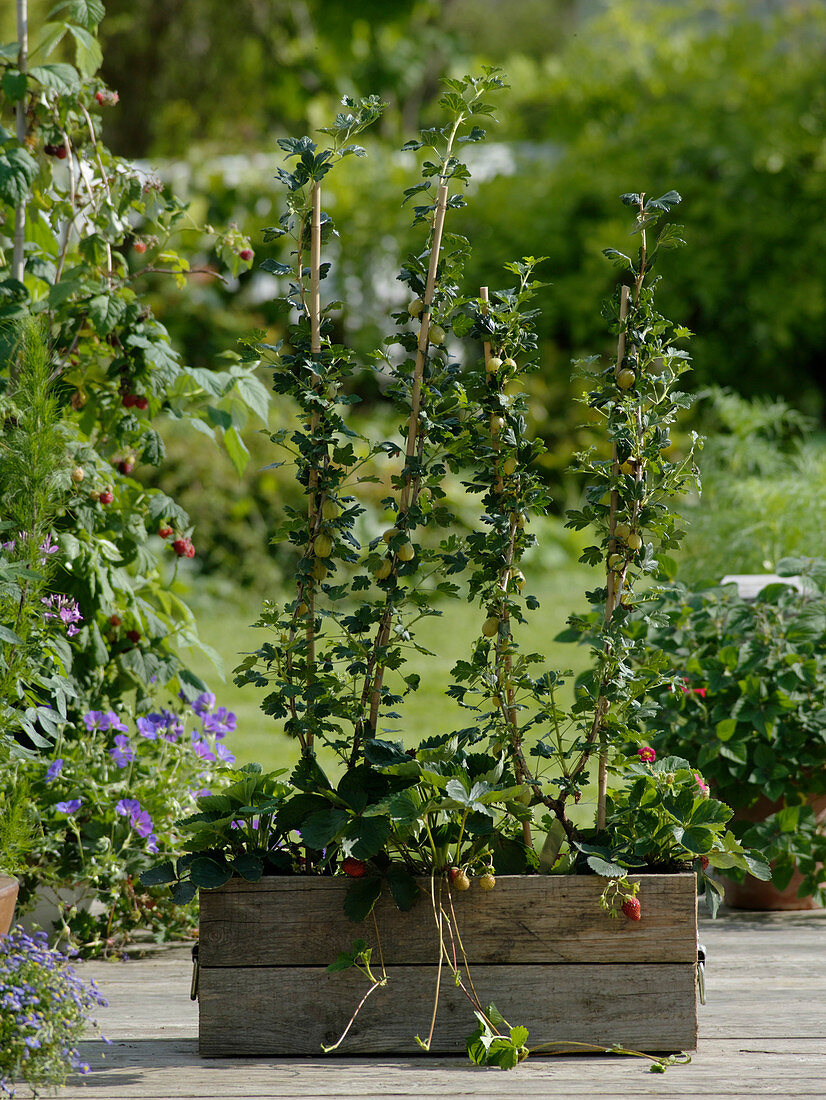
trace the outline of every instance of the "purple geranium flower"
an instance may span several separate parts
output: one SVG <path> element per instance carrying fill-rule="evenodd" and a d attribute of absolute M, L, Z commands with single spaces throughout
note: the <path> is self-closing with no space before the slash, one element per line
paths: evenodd
<path fill-rule="evenodd" d="M 63 766 L 63 758 L 56 758 L 50 765 L 45 776 L 45 782 L 50 783 L 55 780 L 62 770 Z"/>
<path fill-rule="evenodd" d="M 109 722 L 108 717 L 103 711 L 91 711 L 82 717 L 86 727 L 89 732 L 93 732 L 97 730 L 104 731 L 109 728 Z"/>
<path fill-rule="evenodd" d="M 141 807 L 138 799 L 120 799 L 116 804 L 115 808 L 117 813 L 122 816 L 129 816 L 141 812 Z"/>
<path fill-rule="evenodd" d="M 58 802 L 55 807 L 60 812 L 69 815 L 73 814 L 79 809 L 82 804 L 82 799 L 75 799 L 66 801 Z"/>
<path fill-rule="evenodd" d="M 196 754 L 201 758 L 209 762 L 214 762 L 216 758 L 215 754 L 206 741 L 195 739 L 193 734 L 193 748 Z"/>
<path fill-rule="evenodd" d="M 105 716 L 108 720 L 109 723 L 108 728 L 125 732 L 129 731 L 127 725 L 123 724 L 116 713 L 113 711 L 108 711 Z"/>
<path fill-rule="evenodd" d="M 192 704 L 192 709 L 197 716 L 202 717 L 215 706 L 216 699 L 215 695 L 208 691 L 198 696 Z"/>
<path fill-rule="evenodd" d="M 131 827 L 140 836 L 148 839 L 148 846 L 150 853 L 158 850 L 157 838 L 154 833 L 152 821 L 148 812 L 142 808 L 137 799 L 121 799 L 116 804 L 115 809 L 118 814 L 129 817 Z"/>
<path fill-rule="evenodd" d="M 226 734 L 235 730 L 237 723 L 236 717 L 233 712 L 229 712 L 226 707 L 218 707 L 213 714 L 203 715 L 203 723 L 205 731 L 214 735 L 220 738 L 224 737 Z"/>
<path fill-rule="evenodd" d="M 153 719 L 158 716 L 151 715 L 146 717 L 138 717 L 136 723 L 138 731 L 144 738 L 151 740 L 157 740 L 158 726 Z"/>
<path fill-rule="evenodd" d="M 223 744 L 217 744 L 215 747 L 215 753 L 218 759 L 228 764 L 234 763 L 236 759 L 233 753 L 231 753 Z"/>
<path fill-rule="evenodd" d="M 129 737 L 124 734 L 118 734 L 115 738 L 115 747 L 108 750 L 118 768 L 123 768 L 135 759 L 135 754 L 132 748 Z"/>

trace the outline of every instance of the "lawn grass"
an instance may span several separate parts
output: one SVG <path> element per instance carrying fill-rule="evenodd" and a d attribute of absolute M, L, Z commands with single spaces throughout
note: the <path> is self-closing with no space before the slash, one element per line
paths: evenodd
<path fill-rule="evenodd" d="M 265 631 L 251 627 L 259 612 L 260 599 L 243 590 L 230 595 L 211 595 L 204 586 L 191 593 L 201 638 L 219 653 L 226 668 L 223 682 L 210 662 L 200 651 L 188 650 L 184 655 L 195 671 L 209 683 L 220 704 L 235 712 L 238 721 L 237 730 L 227 742 L 240 763 L 258 761 L 266 768 L 290 767 L 297 759 L 296 744 L 282 732 L 279 724 L 261 712 L 258 705 L 269 689 L 234 685 L 231 673 L 241 655 L 257 648 L 266 639 Z M 445 602 L 441 615 L 423 619 L 417 626 L 416 641 L 437 655 L 433 658 L 412 651 L 405 671 L 421 675 L 420 689 L 407 697 L 401 709 L 402 720 L 387 722 L 380 735 L 414 744 L 422 737 L 468 725 L 468 713 L 445 694 L 450 680 L 450 670 L 457 659 L 467 657 L 481 624 L 480 610 L 461 599 Z M 519 639 L 522 650 L 546 654 L 548 668 L 583 670 L 589 657 L 584 647 L 553 641 L 572 611 L 584 609 L 584 590 L 595 583 L 594 571 L 567 560 L 556 568 L 543 570 L 533 587 L 541 608 L 529 614 L 529 621 Z"/>

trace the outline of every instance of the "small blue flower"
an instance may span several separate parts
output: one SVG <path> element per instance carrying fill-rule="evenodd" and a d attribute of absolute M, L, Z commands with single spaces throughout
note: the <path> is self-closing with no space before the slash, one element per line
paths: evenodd
<path fill-rule="evenodd" d="M 79 809 L 82 804 L 82 799 L 79 798 L 71 800 L 58 802 L 55 807 L 60 812 L 68 815 L 72 815 Z"/>
<path fill-rule="evenodd" d="M 50 765 L 45 776 L 45 782 L 50 783 L 54 781 L 63 769 L 63 758 L 56 758 Z"/>

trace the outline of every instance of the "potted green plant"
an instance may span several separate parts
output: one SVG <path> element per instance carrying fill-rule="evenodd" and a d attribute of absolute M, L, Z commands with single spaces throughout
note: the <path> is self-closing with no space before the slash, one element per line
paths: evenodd
<path fill-rule="evenodd" d="M 753 600 L 741 597 L 733 584 L 692 592 L 679 585 L 662 597 L 663 623 L 651 634 L 650 644 L 666 653 L 681 688 L 661 700 L 667 718 L 651 741 L 664 752 L 691 753 L 718 797 L 736 809 L 735 831 L 742 841 L 763 851 L 773 866 L 773 883 L 733 882 L 726 891 L 729 904 L 746 908 L 800 909 L 824 905 L 826 896 L 822 867 L 826 859 L 826 839 L 822 826 L 826 804 L 826 751 L 824 745 L 826 686 L 826 562 L 819 559 L 785 558 L 776 566 L 779 577 L 800 577 L 799 587 L 779 582 L 765 585 Z"/>
<path fill-rule="evenodd" d="M 31 805 L 29 791 L 25 782 L 0 790 L 0 936 L 7 934 L 13 922 L 19 887 L 18 875 L 26 867 L 26 857 L 34 845 L 37 828 Z"/>
<path fill-rule="evenodd" d="M 263 706 L 298 741 L 302 756 L 288 780 L 248 765 L 217 795 L 200 798 L 185 855 L 144 875 L 144 883 L 169 882 L 178 901 L 201 895 L 199 1000 L 203 1053 L 311 1053 L 319 1047 L 377 1053 L 402 1050 L 414 1040 L 432 1052 L 467 1048 L 473 1061 L 510 1067 L 528 1053 L 525 1019 L 540 1050 L 620 1043 L 653 1051 L 695 1045 L 696 873 L 731 863 L 764 873 L 725 828 L 731 811 L 712 798 L 685 759 L 658 760 L 641 738 L 651 690 L 663 681 L 661 661 L 631 671 L 651 602 L 635 585 L 657 571 L 656 550 L 680 541 L 669 499 L 694 476 L 690 454 L 676 464 L 665 458 L 669 424 L 688 399 L 675 388 L 687 356 L 672 343 L 687 335 L 656 313 L 649 274 L 655 256 L 677 240 L 673 225 L 652 229 L 680 198 L 626 195 L 641 245 L 634 259 L 608 251 L 632 276 L 607 307 L 619 344 L 615 363 L 591 365 L 588 406 L 605 425 L 609 449 L 578 456 L 588 478 L 584 504 L 568 521 L 595 534 L 583 558 L 605 572 L 573 634 L 590 636 L 595 666 L 567 706 L 559 696 L 566 674 L 544 669 L 542 656 L 520 651 L 517 628 L 539 604 L 527 591 L 521 561 L 532 543 L 529 516 L 546 512 L 548 498 L 533 464 L 543 448 L 527 434 L 521 376 L 535 367 L 534 258 L 508 265 L 516 284 L 494 293 L 461 289 L 467 240 L 444 232 L 447 213 L 464 201 L 457 189 L 469 176 L 456 150 L 485 136 L 473 116 L 490 114 L 488 97 L 502 82 L 489 70 L 481 77 L 449 82 L 442 104 L 449 120 L 405 148 L 427 151 L 413 220 L 427 230 L 427 244 L 401 270 L 411 300 L 393 316 L 398 328 L 377 360 L 403 417 L 398 442 L 362 440 L 346 419 L 353 366 L 320 305 L 321 252 L 333 223 L 321 212 L 320 183 L 379 112 L 376 100 L 348 101 L 322 149 L 308 137 L 280 142 L 295 165 L 282 171 L 289 207 L 269 236 L 291 239 L 290 262 L 266 266 L 289 282 L 288 300 L 299 311 L 286 348 L 271 348 L 275 390 L 295 399 L 300 427 L 273 437 L 293 460 L 308 506 L 287 512 L 279 538 L 295 550 L 295 595 L 267 606 L 259 624 L 269 639 L 237 669 L 239 681 L 271 686 Z M 439 602 L 463 593 L 480 606 L 480 638 L 453 671 L 452 695 L 470 716 L 461 730 L 439 729 L 414 748 L 385 734 L 418 678 L 404 670 L 417 619 L 442 612 Z M 480 528 L 460 538 L 446 489 L 449 472 L 480 502 Z M 369 525 L 358 489 L 388 485 L 374 539 L 361 546 L 355 531 Z M 241 991 L 254 1008 L 244 1028 L 227 1026 L 227 1007 Z M 597 770 L 596 820 L 590 824 L 575 808 Z M 315 754 L 321 744 L 339 759 L 340 775 L 327 774 Z M 462 369 L 452 348 L 466 338 L 478 359 Z M 469 1038 L 456 1007 L 465 1000 L 479 1025 Z M 451 1021 L 435 1027 L 438 1004 L 447 1004 Z"/>

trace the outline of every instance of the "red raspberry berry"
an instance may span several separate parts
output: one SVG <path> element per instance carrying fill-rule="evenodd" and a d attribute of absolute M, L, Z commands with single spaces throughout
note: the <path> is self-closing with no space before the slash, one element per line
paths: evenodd
<path fill-rule="evenodd" d="M 66 159 L 67 155 L 67 150 L 65 145 L 61 144 L 62 145 L 56 147 L 54 155 L 60 160 Z"/>
<path fill-rule="evenodd" d="M 173 532 L 173 528 L 167 525 L 162 525 L 158 531 L 158 535 L 163 539 L 168 538 Z"/>
<path fill-rule="evenodd" d="M 122 405 L 127 408 L 132 407 L 135 405 L 138 399 L 135 394 L 127 393 L 122 396 Z"/>
<path fill-rule="evenodd" d="M 708 868 L 709 864 L 709 857 L 704 855 L 700 857 L 700 861 L 703 872 Z"/>
<path fill-rule="evenodd" d="M 95 93 L 95 99 L 99 105 L 103 105 L 106 101 L 106 97 L 105 92 L 99 91 Z"/>
<path fill-rule="evenodd" d="M 173 550 L 178 557 L 186 556 L 189 543 L 185 538 L 176 538 L 172 544 Z"/>
<path fill-rule="evenodd" d="M 254 257 L 254 251 L 250 248 L 244 248 L 239 252 L 240 257 L 243 261 L 248 262 L 252 261 Z"/>
<path fill-rule="evenodd" d="M 141 254 L 146 253 L 147 247 L 146 243 L 140 240 L 134 242 L 133 248 L 137 253 Z"/>
<path fill-rule="evenodd" d="M 186 557 L 192 559 L 195 555 L 195 550 L 194 546 L 191 541 L 187 540 L 187 544 L 185 554 Z"/>
<path fill-rule="evenodd" d="M 138 631 L 133 629 L 126 632 L 126 636 L 133 644 L 137 644 L 141 638 L 141 633 Z"/>
<path fill-rule="evenodd" d="M 102 491 L 101 491 L 98 498 L 100 503 L 104 505 L 112 504 L 114 498 L 112 490 L 107 489 Z"/>
<path fill-rule="evenodd" d="M 134 400 L 134 404 L 138 409 L 145 410 L 148 406 L 148 399 L 144 396 L 137 396 Z"/>
<path fill-rule="evenodd" d="M 628 919 L 634 921 L 639 921 L 641 918 L 641 907 L 639 899 L 633 897 L 625 900 L 621 906 L 621 910 Z"/>
<path fill-rule="evenodd" d="M 343 860 L 341 867 L 345 875 L 355 878 L 360 878 L 365 876 L 367 872 L 367 864 L 363 861 L 353 857 L 348 857 Z"/>
<path fill-rule="evenodd" d="M 118 615 L 114 614 L 109 617 L 109 622 L 113 627 L 117 627 L 122 625 L 122 620 Z"/>
<path fill-rule="evenodd" d="M 134 468 L 134 460 L 130 458 L 119 461 L 117 465 L 120 472 L 125 475 L 131 474 Z"/>

